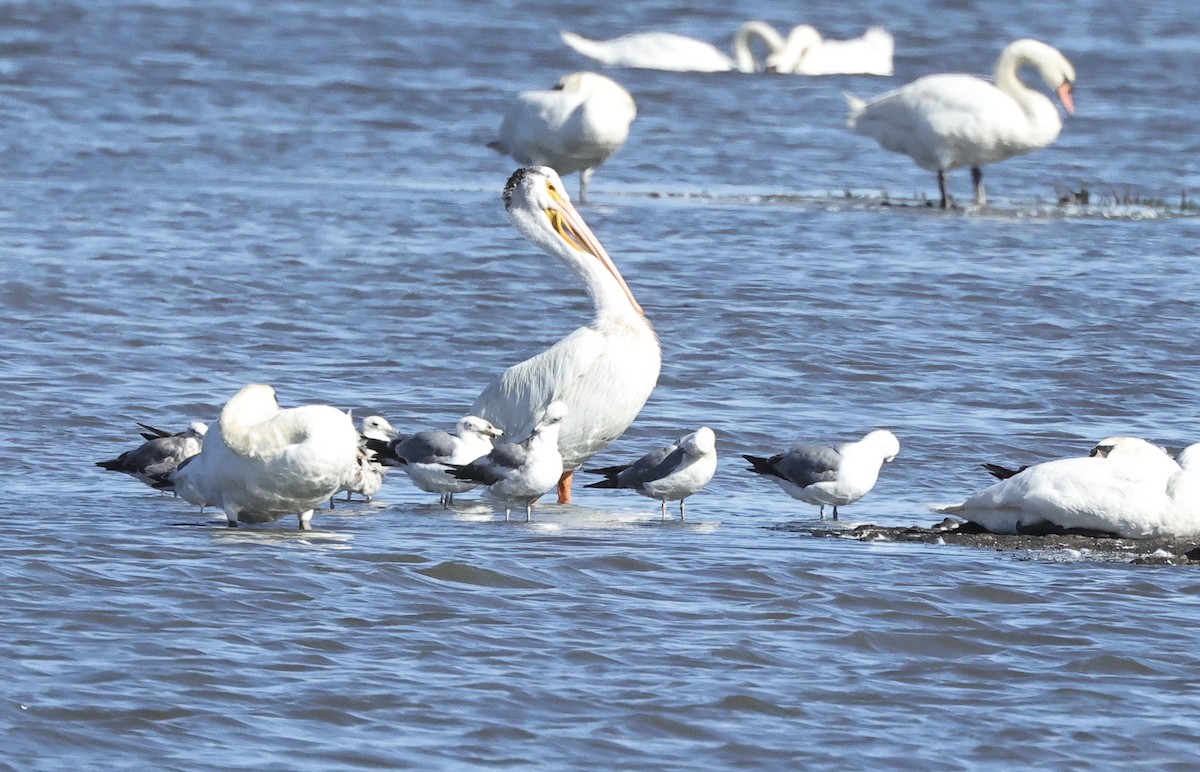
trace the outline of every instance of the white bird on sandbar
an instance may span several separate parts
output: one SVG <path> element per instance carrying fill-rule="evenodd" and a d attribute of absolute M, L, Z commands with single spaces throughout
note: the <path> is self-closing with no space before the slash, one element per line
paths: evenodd
<path fill-rule="evenodd" d="M 656 334 L 612 260 L 568 198 L 557 172 L 544 166 L 519 169 L 509 179 L 503 197 L 511 221 L 526 238 L 560 260 L 578 276 L 591 299 L 594 312 L 592 320 L 541 353 L 507 369 L 481 393 L 468 412 L 488 420 L 513 438 L 528 434 L 544 407 L 554 400 L 563 400 L 570 410 L 561 427 L 559 443 L 564 471 L 558 486 L 558 502 L 570 503 L 573 471 L 620 436 L 636 418 L 657 383 L 662 357 Z"/>
<path fill-rule="evenodd" d="M 574 72 L 561 78 L 551 90 L 521 92 L 509 106 L 501 125 L 498 139 L 488 145 L 524 165 L 543 165 L 552 167 L 561 174 L 579 172 L 579 200 L 586 203 L 588 186 L 594 170 L 622 147 L 626 141 L 637 112 L 635 101 L 626 89 L 614 80 L 597 72 Z"/>
<path fill-rule="evenodd" d="M 820 517 L 824 518 L 824 505 L 833 506 L 832 519 L 838 520 L 838 506 L 846 506 L 862 498 L 875 486 L 882 463 L 893 461 L 900 451 L 899 440 L 889 430 L 874 430 L 858 441 L 835 444 L 797 444 L 783 453 L 767 458 L 743 455 L 751 464 L 749 470 L 775 479 L 779 486 L 792 497 L 810 504 L 820 506 Z"/>
<path fill-rule="evenodd" d="M 554 401 L 542 411 L 530 435 L 520 443 L 496 443 L 489 453 L 465 465 L 447 465 L 451 473 L 459 480 L 485 486 L 484 497 L 504 505 L 505 520 L 509 520 L 511 507 L 518 506 L 525 508 L 527 523 L 531 520 L 532 504 L 556 483 L 563 471 L 562 457 L 558 449 L 560 428 L 569 411 L 564 401 Z"/>
<path fill-rule="evenodd" d="M 311 405 L 281 410 L 272 386 L 254 383 L 241 389 L 222 408 L 217 431 L 209 431 L 201 452 L 183 464 L 168 478 L 181 497 L 201 507 L 214 506 L 222 509 L 231 528 L 239 521 L 253 523 L 270 521 L 287 514 L 298 514 L 301 529 L 310 531 L 313 509 L 329 499 L 346 481 L 353 479 L 357 467 L 359 434 L 347 413 L 328 405 Z"/>
<path fill-rule="evenodd" d="M 1113 437 L 1100 441 L 1089 456 L 1059 459 L 1029 466 L 977 493 L 959 504 L 932 506 L 933 511 L 962 518 L 995 533 L 1054 533 L 1068 531 L 1136 538 L 1189 536 L 1200 532 L 1200 444 L 1187 447 L 1176 462 L 1162 447 L 1134 437 Z"/>
<path fill-rule="evenodd" d="M 421 431 L 410 437 L 385 443 L 369 439 L 368 446 L 385 466 L 399 466 L 420 490 L 439 494 L 439 503 L 446 507 L 453 503 L 453 494 L 466 492 L 477 486 L 473 483 L 460 480 L 450 474 L 448 465 L 465 465 L 490 452 L 495 438 L 504 435 L 502 431 L 484 419 L 474 416 L 466 416 L 458 421 L 453 434 L 440 430 Z"/>
<path fill-rule="evenodd" d="M 680 520 L 685 519 L 684 500 L 705 486 L 712 478 L 716 469 L 717 457 L 714 431 L 707 427 L 701 427 L 695 431 L 666 446 L 645 455 L 633 463 L 583 470 L 587 472 L 604 475 L 606 479 L 586 485 L 590 488 L 628 488 L 644 496 L 661 501 L 661 519 L 666 520 L 666 502 L 679 500 Z"/>
<path fill-rule="evenodd" d="M 605 41 L 593 40 L 568 31 L 559 32 L 563 41 L 577 52 L 608 66 L 683 72 L 729 72 L 753 73 L 761 70 L 808 75 L 851 73 L 892 75 L 893 42 L 890 33 L 874 27 L 860 38 L 846 41 L 825 41 L 810 25 L 799 25 L 793 28 L 786 39 L 770 24 L 759 20 L 751 20 L 744 23 L 734 34 L 731 57 L 709 42 L 674 33 L 657 31 L 633 33 Z M 767 54 L 761 66 L 752 49 L 757 41 L 766 47 Z"/>
<path fill-rule="evenodd" d="M 1028 63 L 1037 69 L 1048 87 L 1056 93 L 1068 115 L 1074 113 L 1073 92 L 1075 69 L 1062 53 L 1041 41 L 1021 39 L 1006 46 L 995 65 L 994 82 L 963 74 L 928 75 L 867 102 L 847 94 L 849 113 L 847 125 L 857 133 L 874 138 L 883 148 L 910 156 L 920 167 L 937 173 L 941 208 L 948 207 L 945 172 L 962 167 L 971 168 L 976 206 L 986 203 L 981 167 L 1051 145 L 1061 133 L 1062 122 L 1055 104 L 1045 95 L 1026 86 L 1018 77 L 1019 68 Z"/>
<path fill-rule="evenodd" d="M 122 453 L 115 458 L 94 463 L 107 470 L 127 474 L 152 487 L 156 487 L 161 480 L 186 460 L 199 453 L 208 427 L 204 422 L 194 421 L 184 430 L 177 433 L 170 433 L 139 423 L 146 431 L 141 434 L 147 440 L 137 448 Z"/>

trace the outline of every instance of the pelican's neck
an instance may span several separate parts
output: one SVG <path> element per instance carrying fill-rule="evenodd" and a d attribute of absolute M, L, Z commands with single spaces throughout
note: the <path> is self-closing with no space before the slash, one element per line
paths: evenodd
<path fill-rule="evenodd" d="M 735 34 L 732 46 L 736 68 L 741 72 L 748 73 L 755 72 L 758 68 L 751 46 L 751 38 L 759 38 L 768 48 L 768 56 L 777 52 L 784 48 L 786 42 L 781 35 L 767 23 L 760 21 L 752 20 L 744 23 Z"/>
<path fill-rule="evenodd" d="M 1028 87 L 1019 77 L 1019 69 L 1027 63 L 1038 69 L 1045 79 L 1049 79 L 1049 66 L 1042 51 L 1027 40 L 1013 42 L 1003 50 L 997 62 L 994 73 L 994 85 L 1013 99 L 1029 120 L 1032 133 L 1048 143 L 1057 137 L 1063 125 L 1053 102 L 1043 94 Z"/>

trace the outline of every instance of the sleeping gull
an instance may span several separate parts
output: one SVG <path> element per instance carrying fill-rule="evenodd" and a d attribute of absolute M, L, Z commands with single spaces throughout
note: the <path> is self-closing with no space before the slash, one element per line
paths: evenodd
<path fill-rule="evenodd" d="M 348 415 L 337 408 L 319 404 L 281 410 L 272 386 L 254 383 L 241 389 L 222 408 L 217 431 L 209 433 L 201 451 L 167 478 L 181 496 L 195 505 L 221 507 L 231 528 L 240 522 L 267 522 L 287 514 L 298 514 L 301 530 L 310 530 L 313 511 L 356 473 L 359 435 Z"/>
<path fill-rule="evenodd" d="M 865 496 L 875 485 L 882 463 L 893 461 L 900 449 L 898 439 L 889 430 L 874 430 L 858 441 L 831 445 L 795 445 L 784 453 L 767 458 L 744 455 L 745 459 L 751 463 L 750 471 L 775 478 L 780 487 L 792 497 L 813 505 L 820 505 L 820 517 L 824 517 L 824 507 L 827 503 L 833 507 L 833 520 L 838 519 L 838 507 L 850 504 Z"/>
<path fill-rule="evenodd" d="M 451 475 L 447 466 L 468 464 L 492 450 L 494 438 L 504 435 L 502 431 L 489 422 L 476 416 L 466 416 L 457 422 L 454 435 L 438 429 L 420 432 L 406 439 L 387 442 L 368 440 L 367 447 L 374 452 L 384 466 L 400 466 L 420 490 L 439 494 L 439 502 L 446 508 L 453 502 L 453 494 L 471 490 L 477 484 L 460 480 Z"/>
<path fill-rule="evenodd" d="M 141 436 L 147 437 L 147 441 L 137 448 L 122 453 L 114 459 L 96 462 L 96 465 L 108 470 L 125 473 L 152 487 L 187 459 L 199 453 L 208 427 L 205 423 L 197 421 L 191 423 L 185 430 L 173 434 L 154 429 L 155 434 L 150 434 L 151 427 L 141 424 L 148 431 Z"/>
<path fill-rule="evenodd" d="M 583 471 L 604 475 L 606 479 L 585 486 L 591 488 L 629 488 L 641 495 L 660 501 L 662 519 L 666 520 L 666 501 L 679 501 L 681 520 L 684 520 L 684 499 L 699 490 L 711 480 L 716 469 L 717 459 L 714 431 L 707 427 L 702 427 L 671 444 L 649 453 L 632 463 Z"/>
<path fill-rule="evenodd" d="M 1200 452 L 1194 444 L 1181 453 L 1182 466 L 1160 447 L 1139 438 L 1114 437 L 1099 442 L 1096 452 L 1086 457 L 1067 458 L 1036 464 L 994 484 L 958 504 L 930 507 L 936 512 L 960 517 L 994 533 L 1050 533 L 1068 531 L 1136 538 L 1189 536 L 1200 532 Z"/>
<path fill-rule="evenodd" d="M 558 448 L 560 425 L 568 410 L 564 401 L 554 401 L 545 409 L 529 437 L 520 443 L 500 443 L 495 445 L 490 453 L 465 465 L 449 465 L 452 474 L 458 479 L 486 486 L 484 497 L 503 504 L 507 522 L 512 506 L 524 506 L 527 522 L 531 521 L 532 503 L 556 484 L 563 471 L 562 456 Z"/>

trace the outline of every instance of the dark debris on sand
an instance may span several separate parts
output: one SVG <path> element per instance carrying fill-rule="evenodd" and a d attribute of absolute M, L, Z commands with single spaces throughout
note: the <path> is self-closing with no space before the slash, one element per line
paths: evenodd
<path fill-rule="evenodd" d="M 773 526 L 772 530 L 802 533 L 816 537 L 933 544 L 946 544 L 991 549 L 996 551 L 1041 553 L 1074 550 L 1091 559 L 1147 564 L 1170 565 L 1200 564 L 1200 539 L 1157 538 L 1140 540 L 1074 533 L 1026 534 L 1009 535 L 989 533 L 972 524 L 947 518 L 931 527 L 914 526 L 900 527 L 865 524 L 841 527 L 828 521 L 813 523 L 789 523 Z"/>

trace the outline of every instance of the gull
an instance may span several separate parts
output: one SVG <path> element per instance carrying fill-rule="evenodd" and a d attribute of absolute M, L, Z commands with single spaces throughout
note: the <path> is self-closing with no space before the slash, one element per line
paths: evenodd
<path fill-rule="evenodd" d="M 188 502 L 201 506 L 221 507 L 231 528 L 242 522 L 267 522 L 287 514 L 297 514 L 301 530 L 310 530 L 314 508 L 329 499 L 345 482 L 352 479 L 358 466 L 358 433 L 348 415 L 335 407 L 319 404 L 281 410 L 272 386 L 254 383 L 241 389 L 222 408 L 217 431 L 208 433 L 201 452 L 169 474 L 167 482 Z"/>
<path fill-rule="evenodd" d="M 446 507 L 453 503 L 454 494 L 471 490 L 477 484 L 456 479 L 449 471 L 449 465 L 461 465 L 468 464 L 493 450 L 493 439 L 504 433 L 489 422 L 477 416 L 466 416 L 458 421 L 453 434 L 440 430 L 431 430 L 419 432 L 406 439 L 384 442 L 372 439 L 366 445 L 385 467 L 399 466 L 420 490 L 439 494 L 439 503 Z"/>
<path fill-rule="evenodd" d="M 353 478 L 342 486 L 337 493 L 346 492 L 346 501 L 350 501 L 352 493 L 360 493 L 368 503 L 381 488 L 383 479 L 388 467 L 377 461 L 374 452 L 368 449 L 366 442 L 372 439 L 386 442 L 398 437 L 400 433 L 382 416 L 372 415 L 361 419 L 359 429 L 359 442 L 358 469 Z M 330 509 L 334 508 L 333 497 L 330 501 Z"/>
<path fill-rule="evenodd" d="M 750 471 L 775 478 L 780 487 L 792 497 L 820 507 L 820 517 L 824 519 L 824 505 L 833 506 L 833 520 L 838 519 L 838 507 L 853 503 L 867 494 L 875 485 L 882 464 L 893 460 L 900 451 L 899 440 L 889 430 L 874 430 L 858 441 L 828 445 L 814 444 L 797 444 L 785 452 L 766 458 L 747 455 L 742 457 L 751 463 Z"/>
<path fill-rule="evenodd" d="M 556 484 L 563 471 L 562 457 L 558 448 L 560 426 L 569 409 L 563 401 L 554 401 L 545 409 L 529 437 L 520 443 L 499 443 L 486 455 L 464 465 L 447 465 L 457 479 L 485 486 L 484 496 L 503 505 L 507 522 L 512 506 L 524 506 L 527 522 L 531 521 L 532 503 Z"/>
<path fill-rule="evenodd" d="M 586 485 L 590 488 L 629 488 L 641 495 L 660 501 L 662 521 L 666 519 L 666 502 L 679 500 L 680 520 L 684 520 L 684 499 L 707 485 L 716 470 L 717 458 L 714 432 L 708 427 L 701 428 L 662 448 L 648 453 L 633 463 L 585 470 L 585 472 L 604 475 L 606 479 Z"/>
<path fill-rule="evenodd" d="M 152 487 L 187 459 L 200 452 L 205 434 L 208 428 L 204 422 L 191 422 L 185 430 L 173 434 L 138 423 L 146 430 L 142 435 L 148 440 L 137 448 L 120 454 L 116 458 L 94 463 L 107 470 L 125 473 Z"/>

